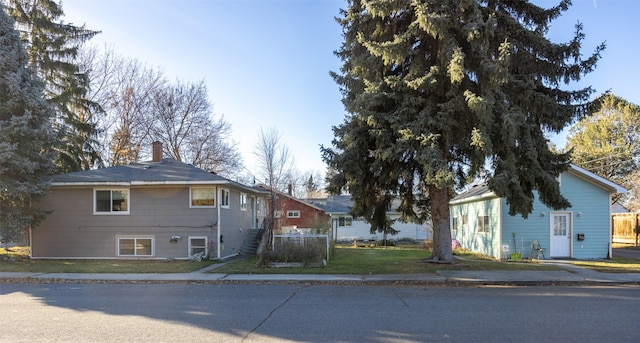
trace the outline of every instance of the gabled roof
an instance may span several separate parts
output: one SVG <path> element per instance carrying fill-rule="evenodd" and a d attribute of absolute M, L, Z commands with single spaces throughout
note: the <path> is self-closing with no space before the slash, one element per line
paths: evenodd
<path fill-rule="evenodd" d="M 323 206 L 319 206 L 315 203 L 300 199 L 293 197 L 293 196 L 283 192 L 273 189 L 273 191 L 269 186 L 262 184 L 260 184 L 255 187 L 260 189 L 264 192 L 269 193 L 272 191 L 280 196 L 283 196 L 288 198 L 292 200 L 319 211 L 325 212 L 325 210 Z"/>
<path fill-rule="evenodd" d="M 470 189 L 456 196 L 451 199 L 450 203 L 456 203 L 466 201 L 479 200 L 477 199 L 485 198 L 496 197 L 495 193 L 489 189 L 488 185 L 485 183 L 478 185 L 474 186 Z"/>
<path fill-rule="evenodd" d="M 622 186 L 595 174 L 576 165 L 571 164 L 568 172 L 573 174 L 599 186 L 607 190 L 611 193 L 628 193 L 628 190 Z"/>
<path fill-rule="evenodd" d="M 183 163 L 174 159 L 166 158 L 159 162 L 148 162 L 134 163 L 129 165 L 117 166 L 57 175 L 52 177 L 52 186 L 81 186 L 85 185 L 92 186 L 129 186 L 152 185 L 190 185 L 195 184 L 204 185 L 228 185 L 246 189 L 258 193 L 265 192 L 259 188 L 247 186 L 188 164 Z"/>
<path fill-rule="evenodd" d="M 316 206 L 323 207 L 326 213 L 337 215 L 342 214 L 349 214 L 354 202 L 351 195 L 333 195 L 335 196 L 330 196 L 325 199 L 308 199 L 304 201 L 312 203 Z M 386 213 L 397 213 L 397 209 L 400 205 L 400 199 L 397 198 L 393 200 L 390 208 Z"/>
<path fill-rule="evenodd" d="M 611 193 L 625 193 L 629 191 L 621 186 L 573 164 L 570 164 L 569 169 L 566 171 L 586 181 L 604 189 Z M 495 193 L 489 189 L 487 183 L 475 186 L 451 199 L 450 203 L 453 204 L 463 202 L 475 201 L 484 198 L 496 197 Z"/>

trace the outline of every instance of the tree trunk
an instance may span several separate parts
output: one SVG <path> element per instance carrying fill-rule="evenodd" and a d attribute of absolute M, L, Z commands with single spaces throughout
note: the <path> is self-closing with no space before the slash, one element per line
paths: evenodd
<path fill-rule="evenodd" d="M 431 212 L 433 232 L 433 248 L 430 260 L 437 261 L 449 262 L 453 261 L 450 225 L 449 200 L 448 191 L 446 188 L 440 188 L 432 184 L 429 188 L 429 194 L 431 201 Z"/>

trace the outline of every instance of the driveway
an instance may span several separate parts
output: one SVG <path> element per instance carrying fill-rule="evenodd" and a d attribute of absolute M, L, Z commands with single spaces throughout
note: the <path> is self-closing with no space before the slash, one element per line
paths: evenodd
<path fill-rule="evenodd" d="M 612 253 L 614 257 L 622 257 L 629 258 L 640 259 L 640 249 L 636 248 L 622 248 L 618 249 L 612 249 L 613 251 Z"/>

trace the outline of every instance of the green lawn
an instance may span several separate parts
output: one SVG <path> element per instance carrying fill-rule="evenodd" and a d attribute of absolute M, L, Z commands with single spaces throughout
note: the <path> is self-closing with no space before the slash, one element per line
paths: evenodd
<path fill-rule="evenodd" d="M 473 254 L 456 252 L 458 257 L 454 263 L 448 264 L 427 262 L 430 251 L 412 246 L 361 248 L 357 248 L 349 246 L 338 246 L 325 267 L 294 267 L 290 268 L 262 267 L 256 267 L 257 257 L 251 257 L 232 262 L 211 271 L 215 273 L 242 274 L 268 274 L 273 273 L 296 274 L 389 274 L 434 273 L 438 270 L 454 269 L 459 270 L 557 270 L 558 268 L 537 263 L 510 263 L 498 261 Z"/>
<path fill-rule="evenodd" d="M 450 264 L 426 262 L 431 251 L 415 245 L 392 247 L 359 248 L 350 246 L 337 246 L 326 267 L 294 267 L 290 268 L 256 267 L 257 257 L 250 257 L 236 260 L 225 264 L 211 271 L 215 273 L 242 274 L 268 274 L 273 273 L 296 274 L 391 274 L 434 273 L 438 270 L 557 270 L 560 268 L 536 262 L 506 262 L 459 250 L 455 252 L 455 262 Z M 180 260 L 165 261 L 151 260 L 28 260 L 28 248 L 15 247 L 6 251 L 0 247 L 0 272 L 76 273 L 178 273 L 191 272 L 216 263 L 215 261 L 196 262 Z M 576 265 L 604 272 L 640 272 L 640 261 L 636 259 L 628 259 L 616 257 L 608 261 L 574 261 Z"/>

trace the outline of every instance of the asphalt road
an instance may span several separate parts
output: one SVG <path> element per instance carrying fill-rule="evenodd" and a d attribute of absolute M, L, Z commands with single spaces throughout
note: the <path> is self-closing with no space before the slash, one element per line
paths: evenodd
<path fill-rule="evenodd" d="M 612 249 L 612 255 L 615 257 L 620 257 L 631 258 L 640 259 L 640 250 L 638 249 L 626 248 L 622 248 L 618 249 Z"/>
<path fill-rule="evenodd" d="M 640 286 L 600 287 L 444 287 L 393 286 L 233 284 L 0 284 L 0 342 L 366 342 L 609 342 L 640 342 Z"/>

